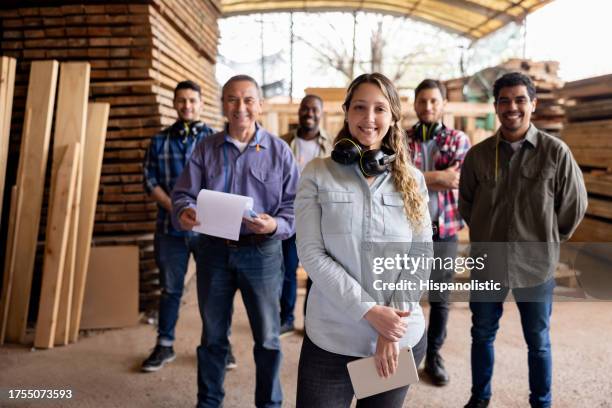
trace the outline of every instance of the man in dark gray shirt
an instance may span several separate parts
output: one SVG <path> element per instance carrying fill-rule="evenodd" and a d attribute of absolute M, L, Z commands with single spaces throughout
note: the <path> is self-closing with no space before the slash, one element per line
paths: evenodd
<path fill-rule="evenodd" d="M 490 399 L 494 357 L 494 340 L 503 311 L 503 302 L 509 291 L 513 292 L 520 313 L 524 336 L 528 346 L 528 360 L 530 393 L 529 402 L 532 407 L 551 407 L 552 359 L 549 333 L 555 270 L 559 255 L 559 243 L 570 237 L 583 217 L 587 207 L 587 194 L 581 172 L 568 147 L 560 140 L 537 129 L 530 121 L 537 103 L 535 87 L 529 77 L 519 73 L 510 73 L 499 78 L 494 84 L 495 110 L 502 125 L 497 133 L 471 149 L 466 156 L 461 172 L 459 206 L 460 214 L 469 226 L 472 245 L 472 256 L 488 256 L 485 269 L 472 271 L 472 278 L 480 281 L 493 278 L 502 288 L 494 293 L 472 292 L 470 302 L 472 313 L 472 396 L 466 408 L 487 407 Z"/>

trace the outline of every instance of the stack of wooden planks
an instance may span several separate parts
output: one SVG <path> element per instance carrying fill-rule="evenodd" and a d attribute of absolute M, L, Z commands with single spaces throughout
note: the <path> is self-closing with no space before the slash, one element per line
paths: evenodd
<path fill-rule="evenodd" d="M 462 77 L 460 78 L 456 78 L 445 81 L 444 80 L 444 84 L 446 88 L 448 101 L 453 102 L 461 102 L 465 101 L 464 92 L 464 86 L 469 78 L 470 77 Z"/>
<path fill-rule="evenodd" d="M 219 127 L 219 92 L 214 76 L 214 66 L 218 36 L 216 20 L 220 13 L 216 2 L 192 0 L 182 6 L 170 0 L 155 0 L 152 4 L 68 5 L 55 7 L 22 8 L 3 11 L 3 31 L 2 52 L 24 61 L 18 65 L 18 83 L 25 83 L 29 60 L 44 58 L 56 58 L 62 60 L 88 60 L 91 65 L 91 96 L 94 101 L 107 102 L 112 106 L 103 166 L 100 197 L 101 206 L 96 215 L 95 233 L 105 233 L 150 231 L 154 229 L 155 209 L 145 195 L 142 186 L 141 165 L 150 136 L 176 121 L 176 114 L 172 106 L 173 88 L 180 80 L 191 79 L 202 85 L 204 104 L 204 120 Z"/>
<path fill-rule="evenodd" d="M 16 7 L 0 9 L 1 33 L 0 53 L 18 59 L 15 88 L 14 115 L 11 130 L 11 158 L 9 165 L 15 167 L 19 153 L 28 76 L 32 60 L 55 59 L 61 61 L 87 61 L 90 65 L 89 100 L 111 104 L 95 218 L 94 235 L 112 238 L 150 234 L 155 228 L 156 207 L 146 195 L 143 188 L 142 163 L 150 137 L 175 121 L 177 117 L 173 105 L 173 89 L 179 81 L 190 79 L 201 85 L 204 105 L 202 119 L 214 128 L 221 128 L 220 93 L 214 74 L 218 37 L 217 19 L 220 15 L 220 2 L 216 0 L 155 0 L 127 2 L 84 0 L 75 5 L 53 0 L 36 7 L 24 7 L 24 3 L 13 2 Z M 141 275 L 150 276 L 157 273 L 154 262 L 141 262 Z M 51 216 L 45 200 L 42 211 L 41 240 L 45 232 L 44 222 Z M 47 183 L 47 195 L 51 188 Z"/>
<path fill-rule="evenodd" d="M 589 205 L 587 211 L 587 215 L 574 235 L 573 240 L 587 242 L 612 242 L 612 75 L 606 75 L 567 83 L 560 93 L 568 100 L 566 107 L 567 122 L 562 133 L 562 139 L 569 145 L 576 160 L 583 170 L 583 174 L 589 195 Z"/>

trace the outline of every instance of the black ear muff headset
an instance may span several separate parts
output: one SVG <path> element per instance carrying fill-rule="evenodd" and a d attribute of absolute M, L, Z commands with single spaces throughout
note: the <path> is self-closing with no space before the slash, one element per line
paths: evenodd
<path fill-rule="evenodd" d="M 441 123 L 437 122 L 430 125 L 424 124 L 426 123 L 419 122 L 415 128 L 414 138 L 421 138 L 423 142 L 431 139 L 443 126 Z"/>
<path fill-rule="evenodd" d="M 331 156 L 334 161 L 340 164 L 346 165 L 350 165 L 359 161 L 359 166 L 362 173 L 365 177 L 371 177 L 379 175 L 391 170 L 391 166 L 397 157 L 393 152 L 385 151 L 382 149 L 374 149 L 366 150 L 352 139 L 348 138 L 341 138 L 334 146 Z"/>

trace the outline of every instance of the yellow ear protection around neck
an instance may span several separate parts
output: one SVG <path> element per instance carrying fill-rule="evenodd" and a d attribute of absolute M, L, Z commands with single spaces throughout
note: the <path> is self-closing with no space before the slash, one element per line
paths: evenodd
<path fill-rule="evenodd" d="M 391 166 L 397 157 L 393 152 L 385 151 L 385 149 L 372 149 L 366 150 L 351 138 L 341 138 L 334 146 L 331 156 L 334 161 L 340 164 L 346 165 L 350 165 L 359 161 L 359 167 L 362 173 L 366 177 L 371 177 L 379 175 L 391 170 Z"/>
<path fill-rule="evenodd" d="M 439 130 L 444 126 L 439 122 L 428 125 L 424 123 L 420 122 L 416 125 L 415 139 L 420 137 L 424 143 L 426 141 L 431 139 L 432 137 L 436 135 Z"/>

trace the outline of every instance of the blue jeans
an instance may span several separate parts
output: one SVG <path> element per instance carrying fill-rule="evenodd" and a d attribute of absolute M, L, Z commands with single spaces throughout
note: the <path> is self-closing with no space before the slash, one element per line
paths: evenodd
<path fill-rule="evenodd" d="M 260 244 L 240 247 L 229 247 L 219 240 L 202 235 L 201 242 L 202 255 L 198 260 L 197 276 L 198 298 L 200 313 L 203 324 L 201 343 L 197 349 L 198 367 L 198 408 L 221 407 L 225 393 L 223 387 L 226 362 L 229 347 L 228 334 L 231 323 L 234 294 L 239 288 L 245 306 L 255 344 L 253 351 L 256 368 L 255 406 L 260 407 L 280 407 L 282 402 L 282 392 L 279 375 L 282 356 L 279 339 L 280 323 L 280 313 L 279 300 L 283 276 L 281 242 L 276 240 L 269 240 Z"/>
<path fill-rule="evenodd" d="M 157 343 L 163 346 L 172 346 L 175 339 L 175 329 L 178 318 L 181 299 L 183 293 L 185 276 L 187 270 L 190 253 L 194 253 L 194 258 L 197 258 L 198 236 L 176 236 L 156 232 L 154 238 L 154 244 L 155 260 L 160 272 L 161 296 L 159 306 L 158 336 Z"/>
<path fill-rule="evenodd" d="M 550 407 L 552 403 L 551 387 L 552 383 L 552 357 L 549 333 L 550 329 L 550 317 L 552 310 L 552 294 L 555 284 L 554 280 L 549 280 L 543 284 L 530 288 L 512 289 L 520 314 L 524 338 L 528 347 L 528 360 L 530 393 L 529 402 L 532 407 Z M 503 313 L 503 299 L 497 302 L 470 302 L 470 308 L 472 312 L 472 337 L 471 356 L 472 378 L 472 395 L 481 399 L 490 399 L 492 393 L 491 389 L 494 361 L 494 344 L 496 333 L 499 327 L 499 321 Z M 535 302 L 522 302 L 520 298 L 534 299 L 535 294 L 543 301 Z M 509 292 L 506 288 L 503 298 Z"/>
<path fill-rule="evenodd" d="M 282 242 L 284 266 L 284 277 L 280 302 L 281 311 L 280 312 L 281 325 L 288 324 L 293 324 L 294 320 L 294 312 L 297 295 L 297 280 L 296 273 L 299 262 L 296 245 L 296 236 L 295 234 Z"/>

